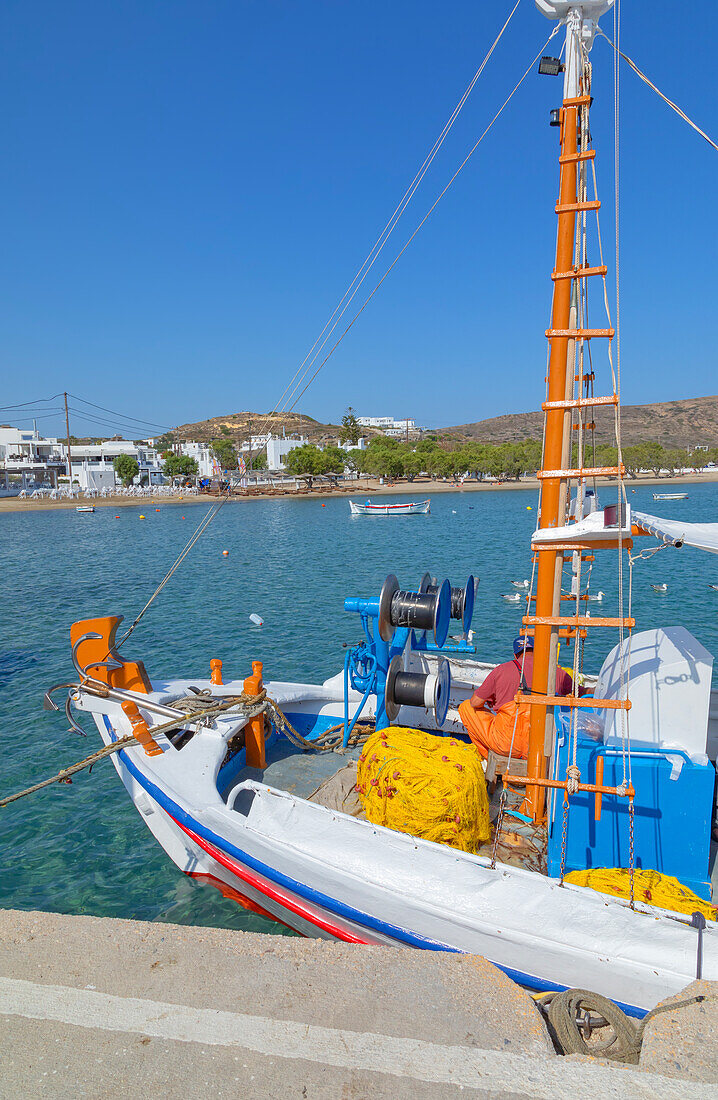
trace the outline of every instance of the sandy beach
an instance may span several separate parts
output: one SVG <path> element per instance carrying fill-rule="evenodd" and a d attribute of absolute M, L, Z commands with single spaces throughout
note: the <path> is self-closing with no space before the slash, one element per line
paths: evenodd
<path fill-rule="evenodd" d="M 245 503 L 260 499 L 311 499 L 354 496 L 370 493 L 374 495 L 412 495 L 421 500 L 433 494 L 448 492 L 486 492 L 522 490 L 538 490 L 538 479 L 531 478 L 516 482 L 479 482 L 469 479 L 462 484 L 447 480 L 416 479 L 412 483 L 402 480 L 392 484 L 380 484 L 378 479 L 363 479 L 336 489 L 325 488 L 283 492 L 277 489 L 232 496 L 227 503 Z M 0 499 L 0 513 L 68 509 L 74 509 L 80 504 L 91 504 L 97 508 L 131 508 L 152 510 L 159 508 L 185 506 L 221 500 L 221 496 L 208 494 L 189 495 L 169 498 L 114 496 L 89 500 L 83 497 L 72 500 L 24 499 L 13 497 Z M 705 472 L 658 478 L 646 476 L 626 480 L 627 491 L 640 486 L 660 486 L 671 487 L 676 485 L 718 482 L 718 469 Z"/>

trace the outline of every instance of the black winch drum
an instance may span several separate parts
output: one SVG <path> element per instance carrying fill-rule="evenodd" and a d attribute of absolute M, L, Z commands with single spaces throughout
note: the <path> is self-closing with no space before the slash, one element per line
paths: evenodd
<path fill-rule="evenodd" d="M 383 584 L 379 600 L 378 626 L 380 637 L 387 643 L 392 641 L 397 627 L 405 627 L 418 631 L 429 630 L 433 632 L 435 643 L 440 649 L 446 642 L 451 615 L 451 588 L 446 580 L 432 592 L 424 591 L 408 591 L 400 590 L 397 577 L 390 573 Z"/>
<path fill-rule="evenodd" d="M 436 673 L 409 672 L 404 671 L 402 655 L 396 655 L 390 663 L 387 675 L 385 690 L 385 711 L 390 722 L 395 721 L 402 705 L 418 707 L 429 710 L 433 717 L 437 727 L 441 727 L 445 721 L 449 705 L 451 679 L 449 662 L 443 656 L 438 658 Z"/>
<path fill-rule="evenodd" d="M 450 591 L 451 597 L 450 613 L 452 619 L 461 621 L 463 632 L 467 633 L 470 628 L 473 614 L 476 591 L 478 584 L 473 575 L 470 575 L 464 587 L 451 587 Z M 438 591 L 438 586 L 431 583 L 430 575 L 426 573 L 422 579 L 422 583 L 429 577 L 425 590 L 430 593 Z"/>

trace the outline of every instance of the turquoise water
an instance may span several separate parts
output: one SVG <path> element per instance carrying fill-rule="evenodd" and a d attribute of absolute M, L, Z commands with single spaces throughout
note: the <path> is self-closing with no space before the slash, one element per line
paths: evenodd
<path fill-rule="evenodd" d="M 342 643 L 359 640 L 359 621 L 342 610 L 345 595 L 376 596 L 387 572 L 395 572 L 404 586 L 414 586 L 426 569 L 459 585 L 471 571 L 481 578 L 474 619 L 478 658 L 500 661 L 510 653 L 523 610 L 500 599 L 512 580 L 531 576 L 528 542 L 535 518 L 533 491 L 435 494 L 430 516 L 350 519 L 347 500 L 273 500 L 226 504 L 129 641 L 124 655 L 143 659 L 151 676 L 208 676 L 210 658 L 223 658 L 226 679 L 247 675 L 252 659 L 263 659 L 266 678 L 320 681 L 342 668 Z M 67 731 L 64 715 L 42 711 L 43 690 L 54 682 L 73 678 L 68 639 L 72 621 L 115 612 L 131 619 L 143 605 L 206 510 L 206 505 L 160 506 L 147 504 L 84 515 L 69 511 L 0 514 L 2 629 L 0 636 L 0 791 L 21 789 L 90 753 L 100 740 L 91 731 L 87 741 Z M 194 884 L 172 865 L 141 821 L 108 761 L 66 786 L 55 786 L 1 810 L 0 906 L 276 931 L 281 927 L 240 909 L 207 886 Z M 707 585 L 718 582 L 718 558 L 685 548 L 664 550 L 636 567 L 633 608 L 641 628 L 683 623 L 713 652 L 718 652 L 717 595 Z M 654 503 L 649 487 L 630 494 L 634 506 L 675 518 L 718 518 L 718 485 L 687 486 L 689 501 Z M 592 591 L 605 590 L 604 603 L 592 605 L 593 614 L 617 614 L 615 554 L 605 553 L 594 566 Z M 597 631 L 585 661 L 586 670 L 597 670 L 616 633 Z M 256 610 L 265 620 L 262 629 L 251 625 L 247 616 Z M 667 594 L 654 594 L 649 584 L 667 582 Z"/>

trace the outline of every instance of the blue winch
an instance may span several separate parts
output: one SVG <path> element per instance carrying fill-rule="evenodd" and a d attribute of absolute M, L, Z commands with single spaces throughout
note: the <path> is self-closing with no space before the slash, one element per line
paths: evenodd
<path fill-rule="evenodd" d="M 451 652 L 474 652 L 465 639 L 446 647 L 449 626 L 452 619 L 460 621 L 465 636 L 470 626 L 474 604 L 476 583 L 472 575 L 463 588 L 452 588 L 447 579 L 438 585 L 427 572 L 416 590 L 402 590 L 396 577 L 391 573 L 385 580 L 378 598 L 349 597 L 345 600 L 344 609 L 359 615 L 366 640 L 347 650 L 344 666 L 344 744 L 345 747 L 370 695 L 376 694 L 376 729 L 382 729 L 395 720 L 402 705 L 422 707 L 431 713 L 437 728 L 445 721 L 449 703 L 450 677 L 449 664 L 440 652 L 444 647 Z M 437 652 L 436 672 L 417 671 L 411 667 L 410 653 Z M 350 722 L 348 697 L 350 684 L 354 690 L 362 693 L 362 700 Z"/>

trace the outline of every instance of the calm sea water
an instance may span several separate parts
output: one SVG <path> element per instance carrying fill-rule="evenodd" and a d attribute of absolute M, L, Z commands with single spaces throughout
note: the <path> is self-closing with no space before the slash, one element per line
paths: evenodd
<path fill-rule="evenodd" d="M 341 609 L 345 595 L 376 596 L 387 572 L 395 572 L 404 586 L 414 586 L 426 570 L 462 585 L 470 571 L 482 578 L 473 622 L 479 659 L 504 660 L 519 629 L 522 607 L 501 600 L 512 580 L 530 577 L 529 537 L 534 524 L 535 493 L 516 491 L 436 493 L 429 517 L 350 518 L 347 499 L 227 503 L 126 645 L 125 655 L 144 659 L 151 676 L 208 676 L 210 658 L 223 658 L 226 678 L 248 675 L 251 659 L 263 659 L 266 678 L 320 681 L 341 669 L 343 643 L 359 639 L 359 623 Z M 64 715 L 42 711 L 43 689 L 74 674 L 69 655 L 69 628 L 73 620 L 116 612 L 131 619 L 147 599 L 206 510 L 206 505 L 162 506 L 158 512 L 149 504 L 82 515 L 72 510 L 0 514 L 2 629 L 0 635 L 0 789 L 4 794 L 27 786 L 92 751 L 100 741 L 91 731 L 87 741 L 67 731 Z M 275 931 L 280 927 L 227 902 L 211 887 L 197 885 L 176 870 L 140 820 L 108 760 L 66 786 L 54 786 L 0 811 L 0 906 Z M 718 558 L 686 549 L 666 549 L 635 567 L 634 611 L 641 627 L 684 624 L 713 652 L 718 654 L 718 594 L 707 587 L 718 582 Z M 634 506 L 675 518 L 718 519 L 718 484 L 687 486 L 689 501 L 654 503 L 649 487 L 630 494 Z M 591 588 L 607 593 L 595 614 L 617 614 L 616 554 L 605 553 L 595 564 Z M 615 638 L 598 630 L 584 667 L 596 671 Z M 264 628 L 253 627 L 247 616 L 256 611 L 264 618 Z M 666 581 L 668 593 L 658 596 L 649 585 Z"/>

